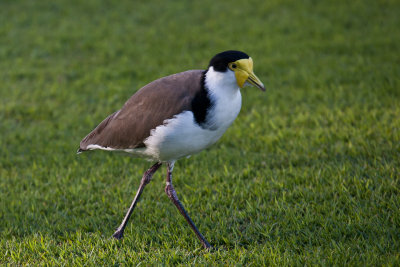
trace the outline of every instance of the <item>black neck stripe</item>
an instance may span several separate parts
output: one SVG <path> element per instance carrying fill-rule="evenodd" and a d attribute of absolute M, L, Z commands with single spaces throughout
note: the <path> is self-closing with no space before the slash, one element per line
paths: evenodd
<path fill-rule="evenodd" d="M 192 112 L 193 112 L 196 123 L 200 125 L 203 129 L 206 122 L 208 109 L 209 110 L 211 108 L 212 104 L 208 91 L 205 84 L 206 74 L 207 70 L 202 73 L 201 82 L 201 89 L 195 96 L 192 101 Z"/>

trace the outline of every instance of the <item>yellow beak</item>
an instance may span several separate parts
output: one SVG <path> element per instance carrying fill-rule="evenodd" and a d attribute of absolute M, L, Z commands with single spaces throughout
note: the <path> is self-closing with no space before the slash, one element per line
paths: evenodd
<path fill-rule="evenodd" d="M 263 84 L 258 77 L 254 74 L 253 69 L 253 61 L 251 57 L 247 59 L 241 59 L 231 63 L 229 63 L 228 67 L 233 71 L 234 71 L 238 86 L 242 89 L 246 82 L 250 83 L 252 85 L 257 87 L 263 91 L 265 91 L 265 88 Z"/>

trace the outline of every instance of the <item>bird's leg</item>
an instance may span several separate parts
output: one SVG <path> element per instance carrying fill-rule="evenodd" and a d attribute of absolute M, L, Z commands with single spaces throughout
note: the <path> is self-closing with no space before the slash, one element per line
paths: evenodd
<path fill-rule="evenodd" d="M 142 178 L 140 185 L 133 201 L 123 220 L 121 224 L 112 236 L 117 239 L 122 239 L 123 237 L 124 230 L 131 215 L 141 195 L 144 188 L 150 181 L 153 175 L 158 169 L 158 168 L 163 164 L 158 162 L 145 172 Z"/>
<path fill-rule="evenodd" d="M 178 198 L 175 190 L 172 184 L 172 177 L 173 163 L 168 163 L 167 166 L 167 174 L 165 191 L 168 196 L 178 209 L 180 212 L 184 217 L 197 236 L 204 247 L 204 248 L 209 249 L 212 247 L 209 243 L 199 231 L 189 216 L 181 203 Z"/>

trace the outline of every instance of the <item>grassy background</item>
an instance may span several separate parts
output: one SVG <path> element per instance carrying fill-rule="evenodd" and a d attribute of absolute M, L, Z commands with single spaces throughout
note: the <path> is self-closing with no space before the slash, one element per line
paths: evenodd
<path fill-rule="evenodd" d="M 222 3 L 217 1 L 91 1 L 21 1 L 1 0 L 0 8 L 0 263 L 68 265 L 73 264 L 172 264 L 315 265 L 400 265 L 400 131 L 400 5 L 398 1 L 235 1 Z M 205 252 L 184 220 L 163 192 L 165 168 L 158 172 L 146 189 L 121 243 L 110 238 L 132 200 L 142 174 L 149 166 L 148 162 L 110 153 L 98 152 L 77 156 L 75 152 L 81 139 L 108 114 L 118 109 L 138 88 L 159 77 L 189 69 L 205 68 L 213 54 L 228 49 L 244 50 L 254 58 L 256 73 L 268 88 L 265 94 L 253 88 L 243 89 L 243 108 L 235 123 L 214 147 L 191 158 L 180 160 L 175 167 L 175 186 L 180 198 L 206 238 L 220 250 Z"/>

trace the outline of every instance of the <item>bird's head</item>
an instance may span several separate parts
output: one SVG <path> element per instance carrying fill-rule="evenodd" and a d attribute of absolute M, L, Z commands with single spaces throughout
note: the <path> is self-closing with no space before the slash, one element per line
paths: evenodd
<path fill-rule="evenodd" d="M 245 53 L 240 51 L 230 50 L 218 54 L 213 57 L 210 62 L 209 67 L 213 67 L 213 70 L 219 72 L 233 72 L 236 79 L 236 82 L 241 89 L 248 84 L 254 85 L 263 91 L 265 91 L 265 88 L 263 84 L 259 79 L 253 72 L 253 62 L 252 58 Z"/>

